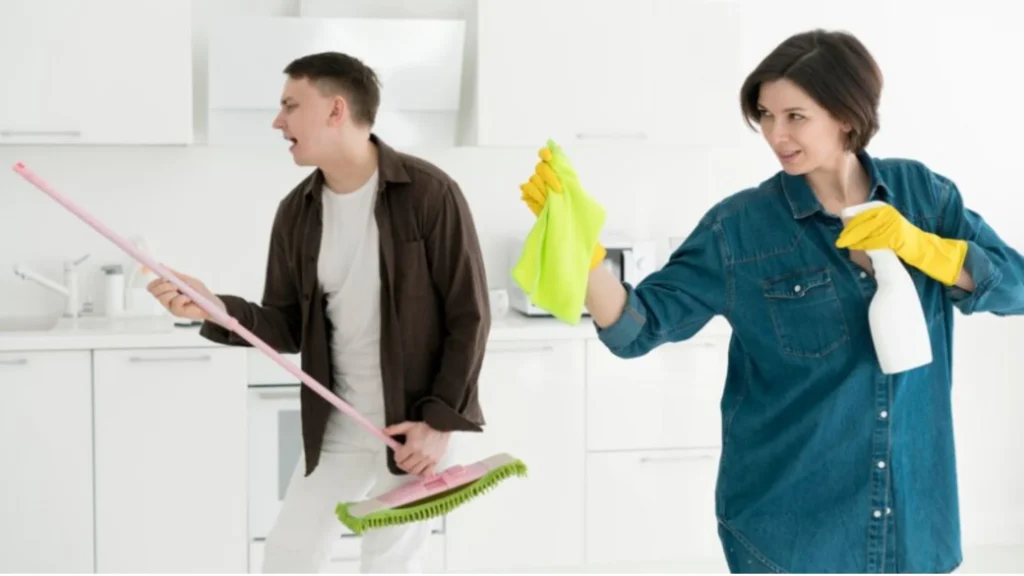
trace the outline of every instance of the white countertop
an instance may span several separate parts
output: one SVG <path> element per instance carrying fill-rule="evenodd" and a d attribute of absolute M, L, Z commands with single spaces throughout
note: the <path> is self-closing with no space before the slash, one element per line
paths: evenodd
<path fill-rule="evenodd" d="M 83 329 L 58 331 L 30 330 L 0 331 L 0 352 L 108 349 L 217 347 L 218 345 L 200 336 L 198 327 L 178 327 L 167 325 L 166 327 L 145 331 L 140 330 L 132 332 L 98 329 Z M 493 321 L 490 337 L 492 341 L 552 340 L 596 338 L 596 332 L 590 319 L 585 317 L 574 327 L 550 317 L 528 318 L 514 311 Z"/>

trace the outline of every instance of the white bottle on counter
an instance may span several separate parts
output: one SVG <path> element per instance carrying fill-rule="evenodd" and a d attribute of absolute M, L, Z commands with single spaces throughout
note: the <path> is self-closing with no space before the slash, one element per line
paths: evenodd
<path fill-rule="evenodd" d="M 106 317 L 111 318 L 122 316 L 125 311 L 125 287 L 126 283 L 123 268 L 120 264 L 113 264 L 102 267 L 104 278 L 104 312 Z"/>
<path fill-rule="evenodd" d="M 895 252 L 888 249 L 866 251 L 875 273 L 877 290 L 869 306 L 869 324 L 874 346 L 881 370 L 888 375 L 903 372 L 929 364 L 932 360 L 931 342 L 926 320 L 917 290 L 910 275 Z M 845 222 L 864 211 L 885 204 L 879 200 L 845 208 L 840 215 Z"/>

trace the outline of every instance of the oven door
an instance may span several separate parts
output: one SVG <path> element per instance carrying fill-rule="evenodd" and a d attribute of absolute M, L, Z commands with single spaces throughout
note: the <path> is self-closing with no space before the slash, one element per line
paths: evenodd
<path fill-rule="evenodd" d="M 249 535 L 250 539 L 262 539 L 266 537 L 278 514 L 291 478 L 302 456 L 302 433 L 299 395 L 301 384 L 290 384 L 249 387 Z"/>

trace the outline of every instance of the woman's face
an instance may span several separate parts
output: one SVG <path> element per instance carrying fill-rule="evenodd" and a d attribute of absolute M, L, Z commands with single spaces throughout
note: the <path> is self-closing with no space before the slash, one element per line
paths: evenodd
<path fill-rule="evenodd" d="M 759 108 L 761 114 L 760 125 L 762 133 L 781 163 L 784 170 L 791 175 L 804 174 L 834 165 L 846 152 L 845 144 L 849 126 L 838 121 L 793 82 L 787 79 L 781 79 L 776 81 L 763 83 L 760 89 Z"/>

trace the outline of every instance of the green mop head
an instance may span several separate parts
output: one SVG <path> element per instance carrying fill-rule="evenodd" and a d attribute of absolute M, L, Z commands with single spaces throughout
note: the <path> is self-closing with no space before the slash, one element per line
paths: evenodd
<path fill-rule="evenodd" d="M 523 477 L 527 476 L 527 467 L 523 462 L 507 454 L 500 454 L 468 466 L 449 468 L 437 476 L 410 483 L 376 498 L 356 503 L 339 503 L 336 507 L 336 514 L 340 521 L 355 534 L 361 534 L 368 530 L 419 522 L 445 515 L 470 500 L 488 491 L 502 481 L 513 476 Z"/>

